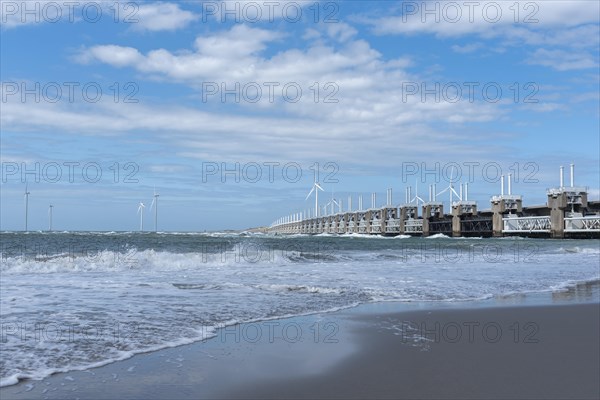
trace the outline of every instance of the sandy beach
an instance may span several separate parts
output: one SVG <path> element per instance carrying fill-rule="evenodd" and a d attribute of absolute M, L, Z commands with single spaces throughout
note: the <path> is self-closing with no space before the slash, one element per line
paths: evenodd
<path fill-rule="evenodd" d="M 360 317 L 364 324 L 358 331 L 360 350 L 354 355 L 326 373 L 315 377 L 307 377 L 247 386 L 231 392 L 233 397 L 270 398 L 320 398 L 493 399 L 592 399 L 600 396 L 599 373 L 598 318 L 600 306 L 586 305 L 491 308 L 487 309 L 437 310 L 375 315 Z M 429 340 L 420 340 L 422 332 Z M 412 325 L 412 330 L 402 331 Z"/>
<path fill-rule="evenodd" d="M 522 297 L 499 299 L 454 305 L 418 303 L 374 303 L 336 312 L 243 324 L 221 329 L 216 337 L 202 342 L 135 356 L 129 359 L 90 370 L 59 373 L 41 381 L 24 381 L 0 391 L 2 399 L 94 399 L 123 398 L 127 399 L 266 398 L 305 398 L 508 399 L 597 399 L 600 395 L 600 347 L 600 304 L 580 293 L 575 297 L 559 293 L 540 298 Z"/>

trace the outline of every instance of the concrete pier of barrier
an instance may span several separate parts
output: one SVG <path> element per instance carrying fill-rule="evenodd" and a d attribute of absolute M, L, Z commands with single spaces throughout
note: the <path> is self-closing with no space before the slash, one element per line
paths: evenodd
<path fill-rule="evenodd" d="M 462 187 L 458 201 L 451 202 L 449 213 L 445 213 L 443 203 L 435 200 L 435 185 L 430 192 L 430 201 L 424 202 L 417 195 L 411 200 L 410 189 L 407 189 L 407 202 L 396 206 L 392 205 L 391 189 L 388 189 L 387 204 L 381 207 L 375 207 L 376 196 L 372 195 L 372 208 L 362 210 L 362 197 L 359 197 L 359 210 L 351 210 L 351 201 L 349 200 L 350 209 L 344 212 L 340 208 L 339 212 L 308 217 L 303 213 L 297 213 L 278 219 L 268 228 L 266 232 L 281 234 L 327 234 L 340 235 L 355 234 L 393 236 L 399 235 L 426 236 L 441 234 L 454 237 L 499 237 L 515 235 L 528 237 L 565 238 L 600 238 L 600 201 L 588 201 L 588 188 L 574 185 L 573 165 L 571 165 L 571 185 L 565 187 L 563 177 L 563 166 L 560 171 L 560 186 L 546 190 L 547 203 L 543 205 L 524 207 L 522 195 L 512 194 L 510 173 L 508 177 L 508 192 L 504 192 L 504 175 L 501 180 L 501 193 L 490 198 L 491 209 L 480 211 L 474 201 L 462 200 Z"/>
<path fill-rule="evenodd" d="M 417 207 L 413 206 L 385 207 L 378 209 L 348 212 L 275 224 L 268 228 L 267 232 L 281 234 L 303 234 L 312 235 L 325 233 L 339 235 L 356 234 L 390 236 L 407 235 L 424 237 L 439 234 L 455 237 L 493 237 L 514 236 L 560 238 L 600 238 L 600 201 L 588 201 L 585 191 L 549 191 L 547 205 L 539 206 L 523 207 L 520 196 L 496 196 L 491 199 L 492 210 L 479 211 L 475 202 L 454 202 L 451 214 L 445 214 L 441 203 L 425 203 L 421 208 L 421 215 L 417 214 Z"/>

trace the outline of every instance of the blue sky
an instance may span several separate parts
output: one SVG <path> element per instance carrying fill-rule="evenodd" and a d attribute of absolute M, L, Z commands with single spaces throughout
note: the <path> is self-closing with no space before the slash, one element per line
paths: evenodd
<path fill-rule="evenodd" d="M 138 230 L 139 226 L 138 203 L 146 203 L 145 228 L 154 226 L 150 206 L 155 187 L 159 196 L 159 231 L 192 231 L 238 229 L 269 224 L 278 217 L 314 207 L 314 199 L 305 200 L 318 166 L 323 205 L 333 196 L 346 203 L 350 195 L 356 208 L 359 193 L 370 206 L 370 192 L 377 192 L 378 205 L 384 203 L 386 188 L 394 188 L 394 203 L 403 203 L 405 187 L 418 181 L 420 196 L 426 198 L 429 184 L 437 180 L 438 192 L 448 185 L 447 175 L 453 171 L 465 182 L 471 166 L 470 199 L 477 200 L 481 209 L 489 208 L 489 196 L 499 193 L 498 173 L 519 172 L 512 191 L 523 195 L 525 205 L 545 203 L 545 190 L 558 184 L 558 166 L 576 163 L 576 184 L 589 186 L 592 199 L 599 195 L 599 85 L 599 2 L 590 1 L 478 2 L 470 8 L 465 2 L 299 2 L 295 1 L 161 2 L 80 2 L 73 9 L 61 2 L 29 2 L 25 11 L 22 2 L 1 1 L 1 147 L 2 169 L 0 230 L 23 230 L 25 179 L 29 189 L 29 229 L 40 230 L 48 227 L 48 205 L 54 205 L 54 228 L 62 230 Z"/>

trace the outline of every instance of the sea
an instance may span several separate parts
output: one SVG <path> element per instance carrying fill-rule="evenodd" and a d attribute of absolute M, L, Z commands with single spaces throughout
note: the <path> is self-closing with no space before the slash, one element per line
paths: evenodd
<path fill-rule="evenodd" d="M 511 238 L 451 238 L 441 235 L 426 238 L 405 236 L 389 237 L 357 235 L 274 235 L 246 232 L 181 233 L 103 232 L 1 232 L 0 301 L 0 386 L 12 385 L 23 379 L 41 379 L 57 372 L 88 369 L 131 357 L 137 354 L 204 340 L 215 336 L 218 329 L 239 323 L 333 311 L 373 302 L 405 302 L 466 303 L 497 297 L 535 293 L 567 291 L 581 285 L 600 283 L 600 241 Z"/>

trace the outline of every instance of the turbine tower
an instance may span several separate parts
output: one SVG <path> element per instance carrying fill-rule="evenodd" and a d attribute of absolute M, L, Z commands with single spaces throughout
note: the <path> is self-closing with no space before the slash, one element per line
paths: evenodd
<path fill-rule="evenodd" d="M 52 227 L 53 207 L 54 207 L 53 205 L 49 205 L 48 216 L 49 214 L 49 231 L 52 231 Z"/>
<path fill-rule="evenodd" d="M 145 206 L 143 202 L 140 202 L 139 205 L 137 212 L 138 213 L 140 214 L 140 231 L 143 231 L 143 215 Z"/>
<path fill-rule="evenodd" d="M 319 190 L 324 191 L 324 190 L 319 184 L 316 180 L 315 180 L 312 187 L 305 200 L 306 200 L 310 197 L 313 192 L 315 193 L 315 217 L 319 217 L 318 198 L 318 192 Z"/>
<path fill-rule="evenodd" d="M 158 200 L 159 194 L 156 193 L 156 189 L 154 187 L 154 192 L 153 199 L 151 205 L 151 210 L 152 210 L 154 206 L 154 231 L 157 232 L 157 216 Z"/>
<path fill-rule="evenodd" d="M 25 194 L 24 192 L 25 202 L 25 232 L 29 231 L 28 230 L 28 200 L 30 192 L 28 190 L 28 186 L 26 183 Z"/>

